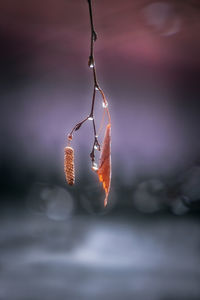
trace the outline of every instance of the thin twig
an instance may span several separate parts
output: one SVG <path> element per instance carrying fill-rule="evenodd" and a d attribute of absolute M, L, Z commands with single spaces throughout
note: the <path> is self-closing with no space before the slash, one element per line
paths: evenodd
<path fill-rule="evenodd" d="M 83 123 L 87 121 L 88 120 L 92 120 L 93 125 L 94 139 L 92 150 L 90 154 L 93 166 L 94 166 L 95 158 L 95 150 L 101 151 L 100 150 L 100 144 L 98 140 L 98 136 L 96 130 L 96 125 L 94 115 L 94 109 L 96 97 L 96 92 L 99 91 L 102 97 L 102 98 L 104 105 L 104 111 L 106 111 L 108 116 L 109 122 L 110 123 L 111 122 L 110 115 L 108 107 L 108 103 L 105 96 L 103 91 L 100 87 L 98 83 L 96 71 L 96 67 L 94 55 L 94 43 L 97 39 L 97 34 L 94 27 L 93 16 L 92 5 L 91 0 L 87 0 L 89 8 L 90 23 L 91 31 L 91 32 L 90 53 L 88 63 L 89 67 L 92 69 L 93 79 L 93 93 L 91 107 L 90 114 L 83 120 L 75 125 L 68 136 L 68 143 L 70 144 L 71 141 L 73 136 L 74 131 L 75 131 L 79 130 Z"/>

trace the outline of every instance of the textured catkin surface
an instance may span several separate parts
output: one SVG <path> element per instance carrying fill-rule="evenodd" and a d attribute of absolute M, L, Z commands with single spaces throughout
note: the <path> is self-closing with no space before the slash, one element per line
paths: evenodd
<path fill-rule="evenodd" d="M 75 182 L 75 176 L 74 159 L 74 149 L 70 147 L 65 147 L 64 152 L 64 170 L 66 178 L 67 181 L 69 185 L 73 185 Z"/>

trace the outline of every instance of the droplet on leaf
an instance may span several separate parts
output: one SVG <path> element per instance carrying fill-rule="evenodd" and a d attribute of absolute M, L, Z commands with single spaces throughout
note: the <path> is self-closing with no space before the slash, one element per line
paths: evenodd
<path fill-rule="evenodd" d="M 92 169 L 95 171 L 99 170 L 98 169 L 98 167 L 96 163 L 93 163 L 92 165 Z"/>

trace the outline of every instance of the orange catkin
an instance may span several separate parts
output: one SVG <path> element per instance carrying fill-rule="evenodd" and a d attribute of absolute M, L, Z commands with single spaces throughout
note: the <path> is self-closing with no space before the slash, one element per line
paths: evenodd
<path fill-rule="evenodd" d="M 73 185 L 75 182 L 75 176 L 74 159 L 74 149 L 70 147 L 65 147 L 64 152 L 64 170 L 66 178 L 67 181 L 69 185 Z"/>

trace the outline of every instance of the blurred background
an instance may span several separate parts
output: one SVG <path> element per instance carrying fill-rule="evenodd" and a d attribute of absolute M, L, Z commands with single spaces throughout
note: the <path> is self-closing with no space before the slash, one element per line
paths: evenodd
<path fill-rule="evenodd" d="M 2 0 L 0 4 L 0 86 L 1 94 L 0 125 L 1 137 L 0 146 L 1 183 L 0 200 L 0 300 L 32 300 L 48 299 L 91 300 L 95 299 L 136 300 L 200 300 L 200 217 L 200 141 L 199 137 L 200 123 L 200 4 L 198 0 L 167 0 L 163 1 L 141 0 L 93 0 L 94 18 L 98 39 L 95 45 L 95 56 L 99 81 L 108 99 L 112 118 L 112 185 L 107 208 L 103 208 L 104 194 L 91 167 L 89 155 L 93 141 L 92 126 L 88 120 L 74 136 L 73 145 L 75 150 L 76 186 L 71 188 L 66 184 L 63 169 L 63 153 L 69 131 L 89 113 L 92 94 L 92 74 L 87 65 L 89 52 L 90 32 L 87 0 L 6 1 Z M 100 96 L 95 108 L 98 121 L 103 111 Z"/>

